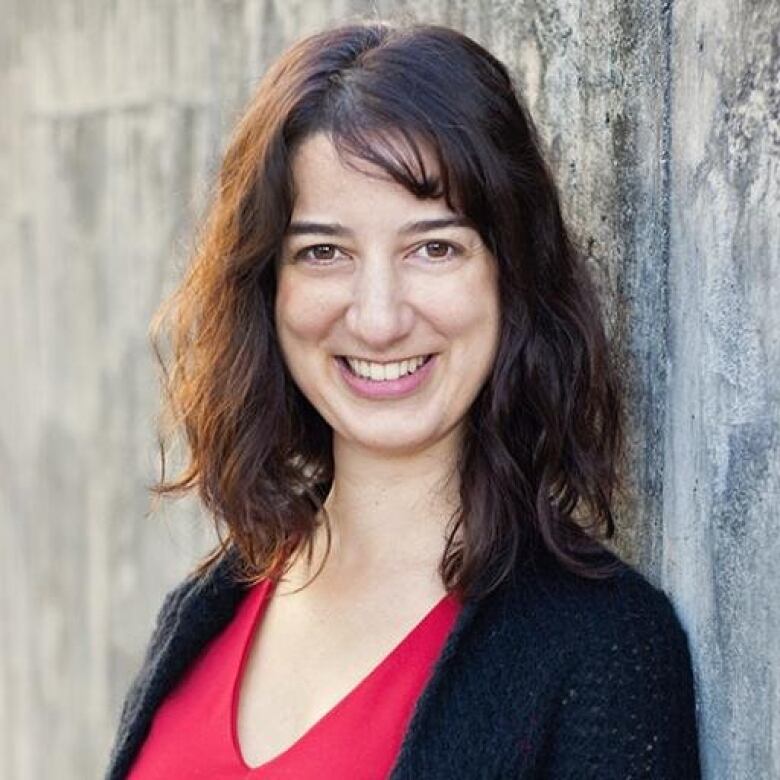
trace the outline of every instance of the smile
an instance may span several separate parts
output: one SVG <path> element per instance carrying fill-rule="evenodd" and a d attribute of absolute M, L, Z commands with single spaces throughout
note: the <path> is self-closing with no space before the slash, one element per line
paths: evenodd
<path fill-rule="evenodd" d="M 429 361 L 432 355 L 423 355 L 394 362 L 380 363 L 342 355 L 340 359 L 354 375 L 375 382 L 382 382 L 396 380 L 407 375 L 414 374 Z"/>
<path fill-rule="evenodd" d="M 343 380 L 352 393 L 359 397 L 372 400 L 391 399 L 399 399 L 413 394 L 428 383 L 438 361 L 438 353 L 421 356 L 385 363 L 364 360 L 360 358 L 341 356 L 334 358 Z"/>

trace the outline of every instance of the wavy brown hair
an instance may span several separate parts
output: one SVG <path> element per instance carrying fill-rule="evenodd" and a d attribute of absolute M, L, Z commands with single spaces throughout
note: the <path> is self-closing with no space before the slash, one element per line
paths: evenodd
<path fill-rule="evenodd" d="M 448 590 L 458 590 L 464 598 L 482 596 L 500 584 L 520 561 L 545 553 L 579 575 L 604 578 L 616 570 L 615 558 L 600 558 L 601 540 L 615 535 L 612 507 L 622 443 L 620 399 L 594 287 L 562 217 L 559 198 L 533 122 L 504 65 L 470 38 L 442 26 L 371 23 L 342 26 L 305 38 L 287 50 L 265 75 L 228 144 L 211 207 L 200 231 L 187 277 L 158 315 L 153 328 L 155 348 L 163 366 L 167 413 L 161 428 L 162 472 L 154 492 L 165 496 L 195 490 L 214 518 L 220 542 L 194 571 L 199 574 L 236 547 L 247 579 L 281 576 L 292 553 L 309 546 L 321 518 L 331 533 L 323 506 L 334 475 L 330 428 L 293 383 L 282 359 L 274 324 L 277 262 L 294 201 L 291 160 L 302 141 L 317 132 L 329 133 L 344 159 L 373 162 L 420 199 L 442 197 L 473 222 L 498 263 L 502 331 L 492 372 L 470 409 L 458 465 L 460 506 L 451 519 L 439 572 Z M 166 442 L 176 430 L 184 433 L 186 460 L 176 478 L 166 478 Z M 440 166 L 438 177 L 424 170 L 421 148 L 432 149 Z"/>

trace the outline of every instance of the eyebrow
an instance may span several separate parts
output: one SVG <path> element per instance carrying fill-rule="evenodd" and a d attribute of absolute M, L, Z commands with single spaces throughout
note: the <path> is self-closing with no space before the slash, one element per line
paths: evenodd
<path fill-rule="evenodd" d="M 285 234 L 292 236 L 308 234 L 316 234 L 334 236 L 351 236 L 355 233 L 349 228 L 338 223 L 323 223 L 308 221 L 301 221 L 297 222 L 291 222 Z M 472 221 L 466 217 L 460 216 L 449 217 L 414 221 L 407 223 L 401 227 L 399 233 L 408 234 L 424 232 L 450 227 L 465 227 L 475 229 Z"/>

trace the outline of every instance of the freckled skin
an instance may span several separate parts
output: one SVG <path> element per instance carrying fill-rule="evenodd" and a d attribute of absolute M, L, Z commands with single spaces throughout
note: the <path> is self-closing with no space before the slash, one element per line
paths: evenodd
<path fill-rule="evenodd" d="M 296 384 L 339 436 L 355 447 L 395 456 L 421 452 L 442 442 L 456 431 L 490 372 L 498 340 L 500 312 L 495 261 L 475 230 L 460 225 L 406 234 L 400 228 L 412 221 L 456 216 L 442 199 L 419 200 L 396 182 L 344 166 L 327 136 L 319 133 L 303 142 L 292 161 L 296 195 L 291 222 L 337 223 L 351 231 L 351 235 L 305 234 L 285 237 L 278 280 L 275 318 L 283 355 Z M 343 380 L 333 356 L 348 355 L 384 362 L 435 353 L 437 362 L 427 380 L 407 398 L 368 399 L 357 396 Z M 425 163 L 436 170 L 431 156 Z"/>

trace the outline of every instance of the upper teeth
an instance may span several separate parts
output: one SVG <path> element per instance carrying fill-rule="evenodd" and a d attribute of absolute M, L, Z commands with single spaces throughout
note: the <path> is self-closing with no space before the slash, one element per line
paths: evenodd
<path fill-rule="evenodd" d="M 393 380 L 417 370 L 425 361 L 427 356 L 419 356 L 398 362 L 379 363 L 348 357 L 346 359 L 352 371 L 360 376 L 376 381 Z"/>

